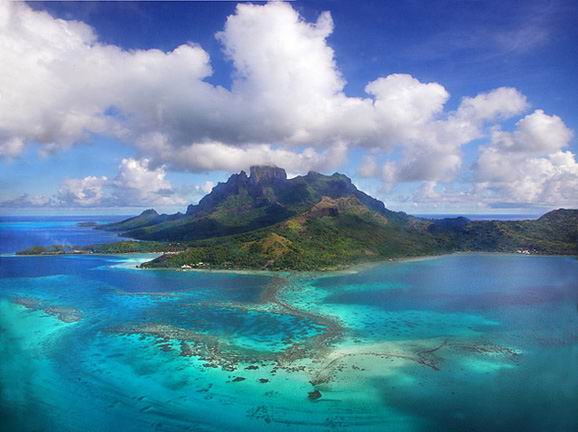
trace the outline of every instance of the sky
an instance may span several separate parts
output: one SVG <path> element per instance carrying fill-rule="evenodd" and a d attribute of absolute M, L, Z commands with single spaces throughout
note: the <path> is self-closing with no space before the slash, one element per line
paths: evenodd
<path fill-rule="evenodd" d="M 313 171 L 346 173 L 359 188 L 384 201 L 388 208 L 415 214 L 435 213 L 474 214 L 509 213 L 540 214 L 557 207 L 578 207 L 578 97 L 578 4 L 574 1 L 449 1 L 399 1 L 191 2 L 12 2 L 0 0 L 0 214 L 131 214 L 151 207 L 166 212 L 183 211 L 231 174 L 259 163 L 284 167 L 291 177 Z"/>

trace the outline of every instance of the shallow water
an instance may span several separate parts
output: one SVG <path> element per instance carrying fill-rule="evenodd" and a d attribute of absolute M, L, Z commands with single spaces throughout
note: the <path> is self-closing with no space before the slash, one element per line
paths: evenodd
<path fill-rule="evenodd" d="M 573 257 L 536 257 L 480 254 L 448 256 L 423 260 L 384 263 L 348 273 L 308 275 L 157 271 L 134 268 L 148 256 L 92 256 L 0 257 L 0 420 L 4 431 L 155 431 L 276 430 L 513 431 L 574 431 L 578 429 L 578 263 Z M 315 401 L 307 397 L 314 389 L 322 395 Z"/>

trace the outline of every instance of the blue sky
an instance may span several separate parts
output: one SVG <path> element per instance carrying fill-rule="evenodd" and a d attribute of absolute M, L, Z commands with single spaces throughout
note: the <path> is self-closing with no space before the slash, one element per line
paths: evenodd
<path fill-rule="evenodd" d="M 238 10 L 236 2 L 36 2 L 5 7 L 6 54 L 3 67 L 14 74 L 0 84 L 0 112 L 7 120 L 0 123 L 0 204 L 2 213 L 124 213 L 151 206 L 167 211 L 183 210 L 188 202 L 198 200 L 215 183 L 254 162 L 279 164 L 295 175 L 311 169 L 329 173 L 339 171 L 348 174 L 363 189 L 383 200 L 390 208 L 415 213 L 540 213 L 553 207 L 578 206 L 578 165 L 575 160 L 578 123 L 578 7 L 574 1 L 410 1 L 400 2 L 300 1 L 282 5 L 244 4 Z"/>

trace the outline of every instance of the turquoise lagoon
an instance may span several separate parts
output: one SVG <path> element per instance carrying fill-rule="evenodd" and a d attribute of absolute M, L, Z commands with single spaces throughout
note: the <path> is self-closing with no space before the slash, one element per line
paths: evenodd
<path fill-rule="evenodd" d="M 484 254 L 458 255 L 385 263 L 333 274 L 291 274 L 137 270 L 136 265 L 149 256 L 76 256 L 18 257 L 5 254 L 0 259 L 0 430 L 5 431 L 332 431 L 578 431 L 578 261 L 572 257 L 544 257 Z M 22 234 L 11 233 L 11 244 L 17 244 Z M 85 228 L 86 236 L 98 235 Z"/>

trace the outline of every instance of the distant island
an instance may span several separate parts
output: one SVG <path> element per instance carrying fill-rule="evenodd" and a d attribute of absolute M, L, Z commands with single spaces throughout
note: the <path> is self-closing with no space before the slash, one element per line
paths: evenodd
<path fill-rule="evenodd" d="M 85 227 L 83 228 L 91 227 L 95 227 L 99 224 L 95 222 L 91 222 L 89 221 L 87 222 L 81 222 L 77 223 L 77 226 L 80 227 Z"/>
<path fill-rule="evenodd" d="M 220 183 L 196 205 L 190 205 L 185 213 L 160 214 L 151 208 L 136 216 L 117 223 L 98 225 L 95 229 L 119 232 L 122 236 L 138 240 L 74 248 L 60 246 L 29 248 L 19 254 L 102 253 L 158 252 L 163 255 L 142 265 L 147 268 L 183 268 L 294 270 L 328 270 L 369 261 L 471 251 L 567 255 L 576 255 L 578 244 L 578 210 L 560 209 L 552 211 L 535 220 L 513 221 L 473 221 L 463 217 L 435 220 L 416 217 L 387 209 L 384 203 L 359 190 L 348 177 L 342 174 L 325 175 L 315 172 L 289 179 L 282 168 L 267 166 L 252 166 L 248 175 L 243 171 L 233 175 L 224 183 Z"/>

